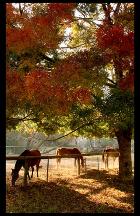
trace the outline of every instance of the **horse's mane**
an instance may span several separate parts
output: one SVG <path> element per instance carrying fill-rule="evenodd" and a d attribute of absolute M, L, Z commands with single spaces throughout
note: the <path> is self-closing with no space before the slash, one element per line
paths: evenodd
<path fill-rule="evenodd" d="M 25 160 L 19 159 L 18 158 L 15 164 L 15 168 L 16 170 L 20 170 L 21 167 L 25 165 Z M 28 150 L 26 150 L 19 155 L 21 156 L 29 156 L 30 155 L 30 151 Z"/>
<path fill-rule="evenodd" d="M 30 155 L 30 150 L 26 150 L 19 155 L 21 156 L 26 156 Z"/>
<path fill-rule="evenodd" d="M 82 153 L 78 150 L 80 149 L 74 148 L 73 147 L 73 152 L 78 152 L 76 153 L 80 154 Z"/>

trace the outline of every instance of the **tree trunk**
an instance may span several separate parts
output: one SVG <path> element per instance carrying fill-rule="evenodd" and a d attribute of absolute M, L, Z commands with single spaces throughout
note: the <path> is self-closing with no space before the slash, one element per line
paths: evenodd
<path fill-rule="evenodd" d="M 120 129 L 116 132 L 116 136 L 118 141 L 120 154 L 119 161 L 119 176 L 121 180 L 125 181 L 132 180 L 132 168 L 131 151 L 131 144 L 132 130 L 133 129 L 129 128 L 125 130 L 124 129 Z"/>

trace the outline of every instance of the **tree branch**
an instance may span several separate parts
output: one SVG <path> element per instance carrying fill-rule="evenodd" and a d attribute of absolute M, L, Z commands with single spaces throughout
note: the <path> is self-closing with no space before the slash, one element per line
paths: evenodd
<path fill-rule="evenodd" d="M 84 17 L 77 17 L 78 19 L 82 19 L 86 22 L 91 25 L 94 23 L 96 25 L 100 27 L 101 25 L 94 22 L 95 21 L 90 21 L 94 18 L 88 18 L 90 17 L 86 18 L 85 15 L 85 14 L 78 9 L 76 10 L 80 13 L 82 13 L 80 14 Z"/>
<path fill-rule="evenodd" d="M 112 22 L 112 20 L 110 16 L 110 9 L 108 4 L 108 9 L 105 3 L 102 4 L 102 5 L 104 13 L 105 13 L 105 18 L 109 23 L 110 25 L 114 24 Z"/>
<path fill-rule="evenodd" d="M 112 88 L 116 88 L 117 86 L 113 84 L 109 83 L 104 84 L 107 86 L 108 86 Z"/>
<path fill-rule="evenodd" d="M 115 15 L 118 15 L 121 4 L 122 3 L 118 3 L 114 12 Z"/>
<path fill-rule="evenodd" d="M 80 129 L 86 126 L 93 124 L 92 120 L 91 122 L 89 122 L 78 127 L 65 135 L 62 136 L 55 139 L 49 140 L 45 140 L 48 141 L 55 141 L 62 138 L 67 136 Z"/>
<path fill-rule="evenodd" d="M 55 139 L 46 139 L 43 141 L 42 142 L 38 147 L 40 147 L 44 142 L 49 141 L 55 141 L 65 137 L 80 129 L 86 126 L 94 124 L 93 123 L 93 121 L 89 122 L 80 126 L 68 133 L 62 136 Z M 59 146 L 58 144 L 57 146 Z M 60 145 L 61 145 L 61 144 L 60 143 Z"/>
<path fill-rule="evenodd" d="M 25 2 L 23 8 L 21 8 L 21 3 L 19 3 L 19 10 L 21 17 L 25 8 Z"/>
<path fill-rule="evenodd" d="M 107 78 L 107 80 L 115 85 L 117 84 L 112 80 L 109 78 Z"/>
<path fill-rule="evenodd" d="M 25 121 L 34 120 L 34 118 L 29 119 L 28 117 L 34 113 L 31 113 L 26 116 L 22 118 L 17 118 L 13 117 L 11 118 L 7 117 L 7 121 L 10 121 L 8 122 L 13 121 Z"/>

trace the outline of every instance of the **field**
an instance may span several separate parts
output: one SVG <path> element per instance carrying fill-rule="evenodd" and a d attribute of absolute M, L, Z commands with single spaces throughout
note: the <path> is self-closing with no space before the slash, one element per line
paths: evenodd
<path fill-rule="evenodd" d="M 118 167 L 118 161 L 116 160 L 114 165 L 111 160 L 109 164 L 110 169 L 108 171 L 104 169 L 104 165 L 101 160 L 101 156 L 91 156 L 87 158 L 87 169 L 82 171 L 80 176 L 77 176 L 77 168 L 74 167 L 74 159 L 62 159 L 60 166 L 57 168 L 55 159 L 50 160 L 49 173 L 49 182 L 46 181 L 46 160 L 42 160 L 40 165 L 42 166 L 39 171 L 39 178 L 36 177 L 36 170 L 34 173 L 34 178 L 30 180 L 26 188 L 23 187 L 23 169 L 20 170 L 19 174 L 20 176 L 16 183 L 16 188 L 11 187 L 11 178 L 10 173 L 12 168 L 14 167 L 15 161 L 7 161 L 6 168 L 6 183 L 7 187 L 6 198 L 6 212 L 9 213 L 134 213 L 134 188 L 132 183 L 127 185 L 119 181 L 117 177 Z"/>

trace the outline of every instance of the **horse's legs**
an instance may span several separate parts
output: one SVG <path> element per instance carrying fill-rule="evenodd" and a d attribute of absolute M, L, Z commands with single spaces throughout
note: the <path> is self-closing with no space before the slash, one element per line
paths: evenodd
<path fill-rule="evenodd" d="M 57 158 L 56 161 L 57 159 L 57 170 L 58 168 L 58 164 L 60 164 L 61 158 Z"/>
<path fill-rule="evenodd" d="M 108 154 L 107 157 L 107 162 L 106 160 L 107 164 L 107 170 L 108 168 Z"/>
<path fill-rule="evenodd" d="M 113 167 L 114 169 L 114 164 L 116 160 L 117 156 L 113 158 Z M 117 172 L 118 174 L 118 171 Z"/>
<path fill-rule="evenodd" d="M 114 170 L 114 165 L 116 158 L 117 157 L 113 157 L 113 168 Z"/>
<path fill-rule="evenodd" d="M 105 169 L 108 168 L 108 158 L 106 154 L 104 157 L 105 167 Z"/>
<path fill-rule="evenodd" d="M 105 166 L 107 170 L 108 168 L 108 157 L 106 155 Z"/>
<path fill-rule="evenodd" d="M 32 165 L 32 172 L 31 179 L 33 177 L 34 167 Z"/>
<path fill-rule="evenodd" d="M 58 168 L 58 158 L 56 158 L 57 170 Z"/>
<path fill-rule="evenodd" d="M 38 173 L 39 165 L 38 163 L 36 166 L 37 177 L 38 177 Z"/>
<path fill-rule="evenodd" d="M 106 170 L 106 159 L 104 155 L 104 160 L 105 168 Z"/>
<path fill-rule="evenodd" d="M 77 158 L 74 158 L 74 167 L 76 167 L 76 164 Z"/>
<path fill-rule="evenodd" d="M 28 171 L 27 175 L 30 181 L 30 178 L 31 180 L 29 173 L 29 168 Z"/>

